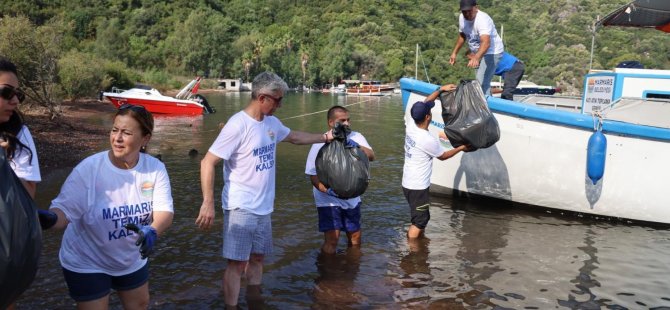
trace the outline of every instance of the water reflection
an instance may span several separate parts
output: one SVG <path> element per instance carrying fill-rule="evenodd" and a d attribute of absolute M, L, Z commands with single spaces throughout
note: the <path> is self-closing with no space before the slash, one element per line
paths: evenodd
<path fill-rule="evenodd" d="M 491 217 L 476 213 L 465 212 L 458 216 L 451 216 L 452 225 L 460 225 L 458 236 L 461 241 L 455 257 L 461 262 L 461 280 L 467 284 L 468 290 L 462 291 L 457 295 L 465 304 L 473 306 L 480 305 L 493 306 L 490 300 L 495 298 L 505 300 L 506 298 L 497 294 L 490 286 L 486 285 L 487 281 L 495 274 L 504 270 L 498 264 L 501 251 L 507 244 L 507 236 L 509 232 L 509 218 L 496 216 Z M 497 201 L 481 201 L 482 206 L 496 208 L 503 212 L 503 208 L 498 206 Z M 468 209 L 466 201 L 456 200 L 451 202 L 455 207 Z"/>
<path fill-rule="evenodd" d="M 317 258 L 316 263 L 318 275 L 314 281 L 314 286 L 312 291 L 313 307 L 317 309 L 324 308 L 329 309 L 336 305 L 339 307 L 346 308 L 357 305 L 361 300 L 359 294 L 355 288 L 355 284 L 360 267 L 362 253 L 360 247 L 356 246 L 352 246 L 343 251 L 333 254 L 328 254 L 320 253 Z"/>
<path fill-rule="evenodd" d="M 309 181 L 304 174 L 305 161 L 309 148 L 280 143 L 278 150 L 276 201 L 273 216 L 274 252 L 267 260 L 260 303 L 241 297 L 242 308 L 256 306 L 271 309 L 343 308 L 366 309 L 464 309 L 497 308 L 516 309 L 585 308 L 591 306 L 632 309 L 670 306 L 670 230 L 604 223 L 524 211 L 492 201 L 431 197 L 431 220 L 426 232 L 428 238 L 413 244 L 406 240 L 409 212 L 400 187 L 402 170 L 404 129 L 400 97 L 372 98 L 290 93 L 277 115 L 290 129 L 316 132 L 323 131 L 326 125 L 325 111 L 334 104 L 348 105 L 354 128 L 364 134 L 379 157 L 371 163 L 372 179 L 363 199 L 362 214 L 363 243 L 360 249 L 342 249 L 335 257 L 327 258 L 318 255 L 323 236 L 317 229 L 317 218 Z M 210 232 L 199 231 L 194 224 L 201 202 L 199 160 L 219 133 L 219 124 L 244 107 L 249 99 L 249 93 L 206 94 L 218 113 L 194 118 L 157 118 L 156 130 L 149 147 L 149 153 L 161 153 L 171 179 L 175 209 L 175 223 L 157 243 L 151 267 L 150 288 L 152 309 L 222 309 L 224 305 L 221 295 L 221 278 L 225 263 L 221 256 L 221 210 L 217 209 L 216 221 Z M 40 267 L 34 283 L 17 303 L 17 309 L 72 309 L 74 305 L 67 292 L 58 260 L 61 233 L 47 232 Z M 38 189 L 38 203 L 44 207 L 55 197 L 71 166 L 45 177 Z M 223 187 L 220 167 L 216 170 L 217 192 Z M 120 303 L 113 293 L 110 309 L 121 309 Z M 191 149 L 198 150 L 198 155 L 188 156 Z M 215 195 L 216 205 L 220 205 L 220 195 Z M 504 177 L 496 181 L 507 185 Z M 109 147 L 105 142 L 99 150 Z"/>
<path fill-rule="evenodd" d="M 577 248 L 584 252 L 588 258 L 583 261 L 583 265 L 579 270 L 578 275 L 572 280 L 570 282 L 575 284 L 576 290 L 572 290 L 568 296 L 568 300 L 558 300 L 559 305 L 573 309 L 600 309 L 603 304 L 599 301 L 597 296 L 592 293 L 590 289 L 601 286 L 599 282 L 594 277 L 594 272 L 598 267 L 597 249 L 594 245 L 594 231 L 590 228 L 586 230 L 584 241 L 584 246 Z M 582 301 L 578 300 L 574 295 L 578 295 L 583 300 L 586 296 L 586 300 Z"/>
<path fill-rule="evenodd" d="M 423 301 L 430 298 L 427 292 L 421 288 L 430 286 L 433 278 L 431 275 L 430 264 L 428 260 L 430 252 L 429 248 L 430 240 L 427 236 L 423 238 L 416 238 L 408 239 L 408 250 L 407 254 L 403 255 L 400 260 L 399 265 L 404 273 L 401 279 L 402 290 L 396 291 L 395 296 L 396 300 L 412 302 Z"/>

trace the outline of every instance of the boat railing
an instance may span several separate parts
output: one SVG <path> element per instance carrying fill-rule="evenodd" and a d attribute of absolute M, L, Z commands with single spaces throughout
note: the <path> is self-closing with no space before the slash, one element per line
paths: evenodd
<path fill-rule="evenodd" d="M 126 91 L 125 89 L 121 89 L 116 87 L 112 87 L 111 92 L 112 93 L 121 93 Z"/>
<path fill-rule="evenodd" d="M 535 94 L 533 95 L 529 95 L 522 98 L 516 101 L 521 103 L 530 104 L 538 106 L 557 109 L 568 110 L 580 111 L 582 107 L 581 106 L 581 97 L 577 96 L 564 96 L 542 95 Z"/>

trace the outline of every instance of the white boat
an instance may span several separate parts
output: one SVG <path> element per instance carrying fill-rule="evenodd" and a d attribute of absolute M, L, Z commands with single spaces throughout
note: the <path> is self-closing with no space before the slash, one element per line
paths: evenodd
<path fill-rule="evenodd" d="M 336 86 L 332 85 L 331 87 L 322 89 L 322 93 L 339 94 L 345 94 L 346 92 L 346 85 L 344 84 L 339 84 Z"/>
<path fill-rule="evenodd" d="M 525 205 L 640 221 L 670 224 L 670 197 L 668 183 L 670 176 L 670 70 L 632 69 L 617 69 L 610 71 L 601 71 L 585 75 L 583 97 L 560 97 L 531 95 L 517 102 L 487 96 L 488 106 L 498 122 L 500 129 L 500 140 L 491 147 L 457 155 L 445 161 L 434 160 L 430 192 L 446 194 L 468 193 L 505 200 Z M 401 84 L 406 126 L 414 126 L 408 111 L 411 105 L 434 91 L 439 86 L 404 77 Z M 606 150 L 603 157 L 589 157 L 589 140 L 599 128 L 604 133 Z M 439 103 L 432 109 L 433 119 L 428 130 L 436 136 L 443 130 L 442 109 Z M 595 166 L 604 165 L 601 178 L 590 179 L 588 170 Z M 670 16 L 670 2 L 659 3 L 666 6 L 666 16 Z M 646 3 L 650 0 L 633 1 L 641 11 L 640 1 Z M 442 141 L 446 146 L 450 146 L 449 141 Z"/>
<path fill-rule="evenodd" d="M 104 92 L 100 94 L 106 98 L 117 108 L 125 104 L 139 105 L 144 107 L 150 112 L 156 114 L 185 115 L 200 115 L 204 113 L 214 113 L 215 111 L 208 103 L 204 96 L 197 94 L 201 78 L 197 77 L 188 84 L 174 97 L 162 95 L 157 89 L 148 86 L 138 85 L 134 88 L 128 90 L 118 89 L 114 87 L 111 92 Z"/>

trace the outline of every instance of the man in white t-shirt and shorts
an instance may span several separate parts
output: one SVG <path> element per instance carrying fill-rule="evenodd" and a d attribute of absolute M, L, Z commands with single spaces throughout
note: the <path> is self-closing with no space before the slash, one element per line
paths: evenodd
<path fill-rule="evenodd" d="M 498 34 L 492 19 L 488 14 L 480 10 L 475 0 L 460 0 L 460 7 L 461 13 L 459 17 L 459 36 L 455 45 L 449 61 L 452 66 L 455 62 L 459 51 L 466 41 L 472 55 L 468 59 L 468 67 L 477 69 L 476 74 L 476 79 L 480 84 L 485 95 L 491 95 L 490 90 L 490 84 L 495 72 L 498 63 L 504 51 L 504 46 L 501 38 Z"/>
<path fill-rule="evenodd" d="M 276 74 L 265 71 L 256 76 L 252 83 L 251 101 L 245 109 L 233 115 L 225 125 L 201 162 L 201 182 L 203 201 L 196 223 L 201 229 L 208 229 L 214 221 L 214 190 L 215 166 L 223 159 L 224 186 L 222 192 L 222 202 L 224 211 L 223 244 L 223 256 L 228 262 L 223 277 L 224 300 L 227 308 L 235 309 L 238 302 L 242 274 L 247 275 L 247 297 L 260 294 L 264 256 L 272 252 L 272 239 L 271 218 L 275 195 L 276 144 L 283 141 L 298 144 L 309 144 L 332 141 L 332 132 L 319 134 L 293 131 L 282 124 L 273 114 L 281 105 L 283 97 L 289 86 Z"/>
<path fill-rule="evenodd" d="M 407 234 L 410 239 L 422 237 L 427 224 L 430 218 L 429 205 L 429 193 L 430 179 L 432 172 L 432 159 L 447 160 L 463 150 L 467 150 L 465 144 L 450 150 L 444 148 L 437 137 L 431 135 L 428 129 L 432 116 L 431 110 L 435 104 L 434 100 L 438 97 L 441 91 L 454 91 L 457 85 L 449 84 L 441 87 L 430 95 L 423 101 L 416 101 L 411 108 L 410 112 L 412 120 L 406 124 L 405 153 L 402 182 L 403 192 L 410 206 L 411 224 Z"/>
<path fill-rule="evenodd" d="M 321 248 L 322 252 L 326 254 L 334 254 L 336 250 L 341 230 L 346 232 L 349 246 L 359 246 L 361 243 L 361 229 L 360 221 L 361 213 L 360 209 L 361 201 L 361 197 L 356 197 L 348 199 L 342 199 L 337 196 L 332 189 L 328 188 L 320 182 L 317 176 L 315 163 L 319 150 L 324 146 L 324 142 L 312 145 L 307 158 L 305 172 L 310 178 L 311 183 L 313 186 L 313 194 L 317 208 L 319 221 L 319 231 L 324 233 L 324 242 Z M 347 109 L 341 106 L 333 106 L 327 112 L 328 127 L 332 130 L 338 122 L 346 126 L 350 126 L 350 122 L 349 113 Z M 347 147 L 359 147 L 367 156 L 370 162 L 374 160 L 374 152 L 363 135 L 352 130 L 347 137 Z"/>

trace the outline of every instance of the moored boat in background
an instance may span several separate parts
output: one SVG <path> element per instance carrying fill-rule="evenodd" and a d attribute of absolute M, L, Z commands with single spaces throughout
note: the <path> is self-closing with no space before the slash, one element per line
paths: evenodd
<path fill-rule="evenodd" d="M 344 80 L 346 87 L 346 95 L 365 96 L 384 96 L 392 94 L 395 87 L 391 85 L 383 84 L 379 81 L 371 80 Z"/>
<path fill-rule="evenodd" d="M 197 92 L 202 78 L 198 77 L 188 84 L 174 97 L 162 95 L 157 89 L 143 85 L 137 85 L 133 88 L 128 90 L 113 88 L 111 92 L 105 92 L 101 95 L 110 101 L 117 108 L 126 103 L 145 107 L 150 112 L 156 114 L 191 115 L 200 115 L 204 113 L 213 113 L 215 111 L 208 103 L 205 97 L 196 93 Z"/>

